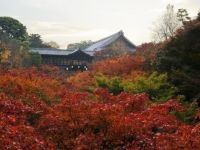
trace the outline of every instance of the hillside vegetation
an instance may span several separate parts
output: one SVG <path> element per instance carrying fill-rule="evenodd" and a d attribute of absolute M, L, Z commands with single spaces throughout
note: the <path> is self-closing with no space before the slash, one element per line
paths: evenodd
<path fill-rule="evenodd" d="M 199 119 L 200 115 L 198 107 L 193 103 L 190 104 L 182 103 L 179 97 L 169 99 L 168 101 L 159 99 L 164 89 L 158 87 L 164 86 L 168 87 L 168 96 L 174 94 L 170 91 L 175 87 L 165 82 L 166 75 L 159 75 L 155 73 L 149 76 L 139 68 L 140 63 L 136 64 L 137 60 L 134 61 L 135 66 L 128 72 L 120 67 L 115 71 L 124 72 L 123 76 L 115 78 L 108 72 L 99 74 L 100 70 L 96 70 L 80 73 L 70 78 L 59 76 L 59 71 L 55 68 L 45 66 L 39 69 L 35 68 L 25 69 L 11 69 L 0 73 L 0 123 L 1 127 L 0 145 L 2 149 L 164 149 L 182 149 L 183 147 L 187 149 L 199 149 L 200 127 Z M 111 60 L 110 69 L 123 59 L 129 61 L 136 58 L 132 56 Z M 122 80 L 129 81 L 121 87 Z M 111 78 L 112 79 L 104 82 L 104 79 Z M 127 90 L 130 85 L 131 89 Z"/>

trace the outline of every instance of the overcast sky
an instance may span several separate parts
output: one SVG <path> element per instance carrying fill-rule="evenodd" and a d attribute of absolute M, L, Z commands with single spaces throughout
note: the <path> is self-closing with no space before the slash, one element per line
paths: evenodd
<path fill-rule="evenodd" d="M 123 30 L 125 34 L 131 41 L 137 45 L 142 44 L 140 43 L 151 41 L 151 31 L 152 25 L 163 12 L 167 4 L 174 4 L 175 9 L 184 8 L 188 10 L 190 16 L 195 16 L 200 8 L 200 0 L 0 0 L 0 16 L 10 16 L 16 18 L 26 26 L 29 33 L 37 33 L 41 35 L 44 41 L 56 41 L 62 48 L 66 48 L 67 44 L 77 42 L 84 40 L 92 40 L 94 41 L 119 31 L 119 30 Z"/>

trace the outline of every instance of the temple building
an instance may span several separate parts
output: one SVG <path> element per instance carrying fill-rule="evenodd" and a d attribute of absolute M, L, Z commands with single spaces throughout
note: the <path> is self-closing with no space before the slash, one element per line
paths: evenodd
<path fill-rule="evenodd" d="M 136 46 L 123 35 L 125 34 L 121 31 L 95 42 L 89 46 L 85 49 L 81 50 L 75 49 L 77 50 L 65 50 L 49 48 L 33 48 L 32 47 L 31 52 L 35 52 L 40 54 L 42 59 L 42 64 L 54 65 L 64 69 L 67 70 L 87 70 L 88 64 L 89 64 L 96 61 L 101 60 L 112 57 L 129 54 L 134 54 L 135 50 L 136 50 Z"/>
<path fill-rule="evenodd" d="M 110 36 L 100 40 L 94 43 L 85 49 L 83 51 L 90 55 L 94 57 L 94 60 L 99 60 L 111 57 L 123 55 L 129 54 L 133 54 L 136 50 L 136 46 L 130 41 L 125 37 L 123 31 L 120 31 Z"/>
<path fill-rule="evenodd" d="M 87 70 L 87 68 L 88 64 L 92 63 L 93 57 L 86 53 L 80 50 L 70 51 L 58 49 L 44 48 L 35 48 L 30 50 L 33 52 L 35 52 L 40 54 L 42 59 L 42 64 L 53 65 L 57 66 L 66 70 Z"/>

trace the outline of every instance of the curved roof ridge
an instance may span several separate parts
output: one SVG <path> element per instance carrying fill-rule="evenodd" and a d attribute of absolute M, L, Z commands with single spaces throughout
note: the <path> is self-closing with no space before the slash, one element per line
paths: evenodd
<path fill-rule="evenodd" d="M 104 47 L 108 45 L 119 38 L 119 37 L 123 36 L 123 32 L 121 29 L 120 31 L 107 37 L 95 42 L 91 45 L 89 46 L 85 49 L 82 51 L 90 51 L 99 50 Z"/>
<path fill-rule="evenodd" d="M 36 52 L 42 55 L 69 55 L 75 53 L 79 51 L 81 51 L 85 53 L 85 52 L 79 49 L 76 49 L 72 51 L 64 50 L 60 49 L 56 49 L 50 48 L 52 49 L 44 48 L 33 48 L 29 50 L 32 52 Z"/>
<path fill-rule="evenodd" d="M 54 50 L 59 51 L 65 51 L 66 49 L 52 48 L 30 48 L 33 50 L 47 50 L 56 51 Z"/>
<path fill-rule="evenodd" d="M 118 34 L 118 35 L 122 36 L 120 35 L 123 35 L 123 31 L 121 29 L 120 31 L 111 35 L 106 37 L 94 42 L 93 44 L 94 44 L 101 41 L 109 38 L 114 36 Z"/>

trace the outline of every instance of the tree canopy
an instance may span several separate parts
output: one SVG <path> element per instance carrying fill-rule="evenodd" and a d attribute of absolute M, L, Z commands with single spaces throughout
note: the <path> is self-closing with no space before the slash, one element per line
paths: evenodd
<path fill-rule="evenodd" d="M 45 42 L 44 45 L 51 48 L 55 48 L 58 49 L 59 47 L 59 46 L 55 41 L 51 41 L 49 42 Z"/>
<path fill-rule="evenodd" d="M 175 11 L 174 10 L 174 6 L 169 4 L 168 4 L 165 11 L 161 17 L 157 19 L 155 26 L 154 24 L 153 32 L 153 36 L 156 42 L 157 41 L 162 41 L 167 40 L 174 36 L 175 35 L 175 31 L 180 27 L 180 23 L 177 17 L 177 15 Z"/>
<path fill-rule="evenodd" d="M 160 50 L 157 56 L 156 65 L 157 69 L 162 72 L 167 72 L 170 76 L 170 80 L 179 88 L 180 92 L 180 93 L 185 95 L 189 98 L 195 97 L 199 97 L 200 91 L 199 86 L 200 88 L 200 67 L 199 63 L 200 57 L 200 20 L 197 19 L 192 21 L 188 22 L 181 28 L 176 32 L 176 36 L 169 41 L 164 47 L 164 48 Z"/>
<path fill-rule="evenodd" d="M 40 35 L 38 34 L 31 34 L 29 35 L 30 47 L 34 48 L 38 48 L 43 46 L 43 42 Z"/>
<path fill-rule="evenodd" d="M 48 42 L 44 42 L 41 37 L 41 35 L 37 34 L 30 34 L 29 37 L 30 47 L 33 48 L 59 48 L 59 46 L 56 42 L 52 41 Z"/>
<path fill-rule="evenodd" d="M 180 8 L 182 9 L 178 9 L 177 16 L 179 21 L 183 22 L 181 23 L 184 24 L 186 22 L 191 20 L 191 18 L 190 18 L 188 13 L 186 9 Z"/>
<path fill-rule="evenodd" d="M 0 17 L 0 33 L 6 34 L 9 38 L 17 39 L 18 40 L 23 41 L 27 40 L 27 34 L 28 36 L 26 29 L 26 27 L 21 23 L 17 20 L 10 17 Z"/>
<path fill-rule="evenodd" d="M 74 43 L 68 44 L 67 49 L 71 50 L 78 49 L 84 49 L 93 43 L 90 39 L 89 41 L 82 41 L 79 43 Z"/>

